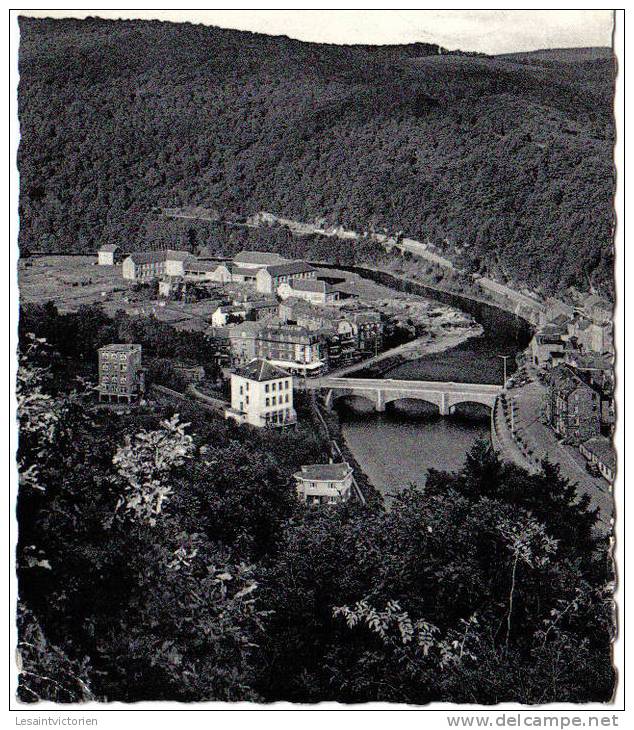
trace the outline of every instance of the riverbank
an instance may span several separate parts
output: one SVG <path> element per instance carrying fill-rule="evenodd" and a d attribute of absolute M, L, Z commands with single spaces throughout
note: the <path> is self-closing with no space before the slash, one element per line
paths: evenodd
<path fill-rule="evenodd" d="M 483 328 L 478 325 L 467 329 L 463 329 L 438 336 L 433 339 L 426 335 L 358 363 L 332 371 L 329 376 L 342 377 L 355 373 L 360 377 L 377 377 L 408 361 L 419 359 L 427 355 L 440 353 L 458 346 L 469 339 L 483 335 Z"/>

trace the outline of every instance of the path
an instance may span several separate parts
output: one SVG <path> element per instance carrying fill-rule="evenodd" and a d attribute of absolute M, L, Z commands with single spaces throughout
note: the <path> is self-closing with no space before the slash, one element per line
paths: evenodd
<path fill-rule="evenodd" d="M 533 451 L 531 456 L 524 453 L 512 435 L 504 417 L 500 415 L 496 421 L 498 428 L 497 434 L 506 457 L 532 471 L 537 471 L 542 459 L 546 458 L 559 465 L 562 476 L 577 484 L 577 491 L 579 495 L 586 493 L 591 497 L 591 506 L 600 508 L 600 522 L 607 528 L 613 515 L 614 507 L 611 485 L 601 477 L 594 477 L 585 469 L 586 461 L 576 447 L 562 444 L 553 430 L 542 421 L 542 405 L 547 388 L 537 378 L 524 386 L 506 391 L 509 404 L 515 404 L 513 420 L 516 432 L 521 436 L 527 449 Z"/>

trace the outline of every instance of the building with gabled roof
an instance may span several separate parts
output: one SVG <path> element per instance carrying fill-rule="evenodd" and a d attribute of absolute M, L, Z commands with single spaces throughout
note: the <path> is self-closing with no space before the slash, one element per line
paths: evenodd
<path fill-rule="evenodd" d="M 316 269 L 305 262 L 301 261 L 292 261 L 276 265 L 272 265 L 259 269 L 256 276 L 256 289 L 260 292 L 270 294 L 276 293 L 280 284 L 289 282 L 293 279 L 316 279 Z"/>
<path fill-rule="evenodd" d="M 546 409 L 547 419 L 555 431 L 568 442 L 577 445 L 592 437 L 600 435 L 601 427 L 601 393 L 582 380 L 569 365 L 560 364 L 551 371 Z"/>
<path fill-rule="evenodd" d="M 283 264 L 289 260 L 276 253 L 244 250 L 234 256 L 233 262 L 240 267 L 245 268 L 252 268 L 256 269 L 263 268 L 267 266 Z"/>
<path fill-rule="evenodd" d="M 185 262 L 193 257 L 189 252 L 173 250 L 134 252 L 124 260 L 122 274 L 124 279 L 144 282 L 167 275 L 174 276 L 183 276 L 185 272 Z"/>
<path fill-rule="evenodd" d="M 300 471 L 294 474 L 297 494 L 300 500 L 310 505 L 330 505 L 348 501 L 351 496 L 353 477 L 353 470 L 347 462 L 331 463 L 303 465 Z"/>
<path fill-rule="evenodd" d="M 327 304 L 335 302 L 339 300 L 340 294 L 337 288 L 325 281 L 313 278 L 297 279 L 294 278 L 289 281 L 281 283 L 277 288 L 277 292 L 283 300 L 292 297 L 299 298 L 314 304 Z"/>
<path fill-rule="evenodd" d="M 107 265 L 111 266 L 120 262 L 122 258 L 119 246 L 116 244 L 107 244 L 100 247 L 98 251 L 98 265 Z"/>
<path fill-rule="evenodd" d="M 225 417 L 257 427 L 282 427 L 292 425 L 298 420 L 293 405 L 293 378 L 288 372 L 260 358 L 252 360 L 243 367 L 231 373 L 231 407 L 225 411 Z"/>
<path fill-rule="evenodd" d="M 616 451 L 611 440 L 602 436 L 597 436 L 586 441 L 579 446 L 580 451 L 589 463 L 596 465 L 603 477 L 610 483 L 614 482 L 616 475 Z"/>

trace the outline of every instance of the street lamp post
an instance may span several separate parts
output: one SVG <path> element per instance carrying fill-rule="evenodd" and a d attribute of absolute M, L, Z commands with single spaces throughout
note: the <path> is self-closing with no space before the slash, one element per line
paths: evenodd
<path fill-rule="evenodd" d="M 498 355 L 498 357 L 502 358 L 504 362 L 504 378 L 503 389 L 506 390 L 507 388 L 507 359 L 511 356 L 507 355 Z"/>

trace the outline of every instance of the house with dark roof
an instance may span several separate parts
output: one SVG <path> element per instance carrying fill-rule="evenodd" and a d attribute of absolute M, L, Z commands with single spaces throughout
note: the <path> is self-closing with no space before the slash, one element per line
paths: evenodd
<path fill-rule="evenodd" d="M 601 393 L 582 380 L 569 365 L 560 364 L 551 371 L 548 394 L 546 401 L 546 415 L 549 423 L 556 432 L 569 443 L 577 445 L 589 439 L 600 435 L 601 427 Z"/>
<path fill-rule="evenodd" d="M 616 452 L 611 440 L 602 436 L 596 436 L 579 445 L 580 452 L 589 462 L 597 467 L 604 478 L 610 483 L 614 482 L 616 475 Z"/>
<path fill-rule="evenodd" d="M 294 374 L 306 376 L 321 374 L 326 366 L 322 351 L 322 339 L 318 333 L 296 325 L 271 324 L 261 328 L 256 343 L 256 352 L 258 357 L 264 358 Z"/>
<path fill-rule="evenodd" d="M 267 266 L 283 264 L 289 260 L 276 253 L 243 250 L 234 256 L 233 263 L 242 268 L 257 269 L 263 268 Z"/>
<path fill-rule="evenodd" d="M 98 251 L 98 265 L 106 265 L 111 266 L 121 262 L 122 256 L 119 246 L 115 244 L 105 244 Z"/>
<path fill-rule="evenodd" d="M 338 301 L 340 297 L 339 291 L 331 284 L 323 280 L 311 278 L 294 278 L 287 282 L 282 282 L 277 289 L 277 293 L 283 300 L 292 297 L 305 300 L 313 304 L 329 304 Z"/>
<path fill-rule="evenodd" d="M 305 262 L 301 261 L 294 261 L 281 264 L 267 266 L 258 270 L 256 277 L 256 290 L 262 293 L 271 294 L 276 293 L 279 286 L 283 283 L 289 282 L 293 279 L 299 280 L 308 279 L 316 279 L 316 269 Z"/>
<path fill-rule="evenodd" d="M 255 359 L 231 374 L 231 407 L 225 411 L 225 416 L 240 423 L 258 427 L 285 427 L 296 423 L 297 416 L 293 406 L 293 378 L 288 372 L 262 359 Z"/>
<path fill-rule="evenodd" d="M 353 477 L 353 470 L 347 462 L 341 463 L 331 463 L 303 465 L 300 471 L 294 474 L 296 485 L 296 491 L 299 499 L 309 505 L 332 505 L 348 501 L 351 496 Z"/>

